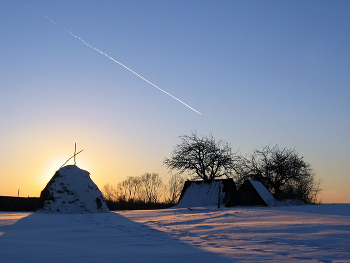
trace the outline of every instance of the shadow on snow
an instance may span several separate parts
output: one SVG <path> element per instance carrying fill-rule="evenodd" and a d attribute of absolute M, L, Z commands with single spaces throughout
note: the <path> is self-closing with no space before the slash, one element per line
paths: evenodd
<path fill-rule="evenodd" d="M 79 262 L 101 262 L 106 261 L 127 262 L 224 262 L 229 261 L 216 254 L 204 251 L 170 237 L 166 234 L 142 224 L 134 222 L 117 213 L 80 214 L 55 214 L 33 213 L 10 225 L 0 225 L 0 262 Z"/>

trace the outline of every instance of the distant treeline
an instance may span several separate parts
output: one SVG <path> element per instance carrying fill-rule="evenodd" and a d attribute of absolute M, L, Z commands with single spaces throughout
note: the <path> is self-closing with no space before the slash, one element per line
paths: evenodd
<path fill-rule="evenodd" d="M 0 211 L 13 212 L 34 212 L 37 210 L 39 199 L 38 197 L 18 197 L 0 196 Z M 129 201 L 123 200 L 106 200 L 107 207 L 112 211 L 117 210 L 136 210 L 159 209 L 166 209 L 174 205 L 167 203 L 163 202 L 159 203 L 139 201 L 127 200 Z"/>
<path fill-rule="evenodd" d="M 102 192 L 107 202 L 107 205 L 110 210 L 128 210 L 157 209 L 169 208 L 177 204 L 180 195 L 185 181 L 184 178 L 177 174 L 172 175 L 167 183 L 163 183 L 162 178 L 156 173 L 146 173 L 140 176 L 130 176 L 115 186 L 107 184 L 103 187 Z"/>
<path fill-rule="evenodd" d="M 36 211 L 38 205 L 39 199 L 38 197 L 18 197 L 0 196 L 0 211 L 6 211 L 27 212 L 31 212 Z"/>
<path fill-rule="evenodd" d="M 110 200 L 106 200 L 107 207 L 108 207 L 110 211 L 123 210 L 143 210 L 158 209 L 162 209 L 169 208 L 173 206 L 173 204 L 171 204 L 163 202 L 159 203 L 158 201 L 157 203 L 151 202 L 137 201 L 131 200 L 127 201 L 123 200 L 113 200 L 115 201 Z"/>

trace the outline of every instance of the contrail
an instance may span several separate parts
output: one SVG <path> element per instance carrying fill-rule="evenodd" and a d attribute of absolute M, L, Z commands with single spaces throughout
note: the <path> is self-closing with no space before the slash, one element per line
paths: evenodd
<path fill-rule="evenodd" d="M 98 52 L 106 57 L 110 59 L 114 62 L 118 64 L 131 72 L 143 80 L 156 88 L 161 91 L 178 101 L 192 110 L 201 115 L 203 115 L 201 113 L 190 106 L 176 97 L 162 89 L 156 85 L 140 75 L 139 74 L 120 62 L 116 60 L 112 57 L 95 47 L 91 45 L 84 40 L 78 36 L 67 30 L 58 24 L 47 16 L 46 15 L 46 19 L 47 19 L 53 24 L 63 30 L 67 33 L 80 40 L 82 43 Z"/>

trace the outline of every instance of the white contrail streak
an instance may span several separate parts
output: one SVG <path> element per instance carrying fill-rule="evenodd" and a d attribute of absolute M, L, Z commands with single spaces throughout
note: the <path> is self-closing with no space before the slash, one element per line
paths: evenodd
<path fill-rule="evenodd" d="M 67 30 L 61 26 L 56 23 L 56 22 L 52 20 L 47 16 L 46 18 L 53 24 L 63 30 L 67 33 L 80 40 L 82 43 L 98 52 L 106 57 L 110 59 L 114 62 L 118 64 L 131 72 L 140 78 L 156 88 L 161 91 L 170 96 L 181 103 L 197 113 L 201 115 L 203 115 L 201 113 L 190 106 L 171 94 L 160 88 L 156 85 L 143 77 L 128 67 L 102 51 L 92 46 L 84 40 L 78 36 Z"/>

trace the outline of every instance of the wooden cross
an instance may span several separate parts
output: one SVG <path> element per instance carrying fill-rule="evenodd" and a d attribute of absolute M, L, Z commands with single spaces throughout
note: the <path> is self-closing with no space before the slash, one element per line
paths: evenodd
<path fill-rule="evenodd" d="M 63 167 L 70 159 L 74 158 L 74 165 L 76 165 L 76 157 L 75 159 L 76 155 L 77 155 L 83 151 L 84 150 L 82 150 L 77 153 L 76 152 L 76 142 L 75 144 L 75 148 L 74 155 L 67 160 L 59 169 Z"/>

